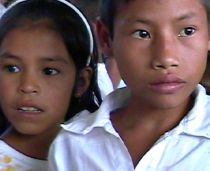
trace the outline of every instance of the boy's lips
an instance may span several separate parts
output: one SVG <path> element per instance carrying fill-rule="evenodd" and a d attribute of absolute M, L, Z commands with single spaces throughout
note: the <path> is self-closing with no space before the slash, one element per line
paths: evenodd
<path fill-rule="evenodd" d="M 159 79 L 151 83 L 150 84 L 151 89 L 156 92 L 163 94 L 172 94 L 181 89 L 186 83 L 187 82 L 177 77 L 173 76 L 166 76 L 166 77 Z"/>

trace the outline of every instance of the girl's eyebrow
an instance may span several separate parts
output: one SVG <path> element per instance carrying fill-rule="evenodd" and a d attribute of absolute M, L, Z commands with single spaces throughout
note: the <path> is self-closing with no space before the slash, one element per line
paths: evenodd
<path fill-rule="evenodd" d="M 0 53 L 0 60 L 3 59 L 19 59 L 19 56 L 17 56 L 8 52 L 2 52 L 4 53 Z"/>
<path fill-rule="evenodd" d="M 52 56 L 50 57 L 44 57 L 40 59 L 47 62 L 60 62 L 66 64 L 68 64 L 70 62 L 61 56 Z"/>
<path fill-rule="evenodd" d="M 61 56 L 55 55 L 56 56 L 45 57 L 41 57 L 40 59 L 41 61 L 52 62 L 60 62 L 66 64 L 67 64 L 70 62 Z M 2 52 L 4 53 L 0 53 L 0 60 L 5 59 L 12 59 L 21 60 L 21 57 L 18 56 L 8 52 Z"/>

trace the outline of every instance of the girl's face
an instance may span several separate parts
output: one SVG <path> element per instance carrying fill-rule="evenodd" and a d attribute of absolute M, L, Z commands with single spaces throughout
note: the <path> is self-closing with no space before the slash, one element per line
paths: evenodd
<path fill-rule="evenodd" d="M 207 53 L 209 46 L 209 31 L 206 10 L 200 0 L 145 0 L 135 0 L 127 3 L 127 4 L 120 7 L 114 22 L 114 36 L 110 43 L 111 48 L 108 52 L 116 58 L 121 74 L 132 91 L 135 101 L 144 104 L 140 106 L 149 106 L 149 108 L 162 109 L 171 109 L 175 107 L 180 106 L 187 102 L 188 98 L 200 80 L 205 69 Z"/>
<path fill-rule="evenodd" d="M 32 28 L 17 28 L 9 32 L 4 39 L 0 47 L 0 101 L 1 109 L 16 130 L 23 134 L 33 135 L 43 133 L 41 132 L 57 131 L 59 124 L 63 121 L 69 105 L 73 87 L 75 82 L 75 66 L 60 36 L 55 32 L 44 27 L 39 26 Z"/>

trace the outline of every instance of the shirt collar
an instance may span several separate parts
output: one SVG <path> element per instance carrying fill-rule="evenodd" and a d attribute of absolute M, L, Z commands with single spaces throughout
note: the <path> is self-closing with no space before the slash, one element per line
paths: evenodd
<path fill-rule="evenodd" d="M 91 113 L 86 110 L 79 113 L 68 122 L 62 125 L 63 128 L 68 131 L 80 134 L 85 134 L 89 132 L 94 128 L 99 127 L 103 127 L 107 131 L 116 136 L 119 137 L 118 133 L 114 129 L 110 120 L 110 112 L 125 105 L 128 101 L 130 95 L 130 91 L 126 88 L 122 88 L 117 90 L 116 90 L 107 96 L 105 98 L 99 109 L 93 113 Z M 200 85 L 198 85 L 195 91 L 195 99 L 193 107 L 188 113 L 180 122 L 177 127 L 168 132 L 179 134 L 183 133 L 194 136 L 203 136 L 210 139 L 210 111 L 209 107 L 210 103 L 210 97 L 206 95 L 205 89 Z"/>
<path fill-rule="evenodd" d="M 194 136 L 202 136 L 208 138 L 210 138 L 210 96 L 206 95 L 206 92 L 204 88 L 200 85 L 198 85 L 195 91 L 195 99 L 193 107 L 188 113 L 182 120 L 178 126 L 176 127 L 183 131 L 183 133 Z"/>
<path fill-rule="evenodd" d="M 119 136 L 114 129 L 110 120 L 110 112 L 126 104 L 129 97 L 130 91 L 126 88 L 120 88 L 111 93 L 105 97 L 99 109 L 93 113 L 88 112 L 90 111 L 85 110 L 81 112 L 76 115 L 71 119 L 65 123 L 61 125 L 62 128 L 67 131 L 73 132 L 79 134 L 86 134 L 92 130 L 94 128 L 98 127 L 102 127 L 107 131 L 116 136 Z"/>

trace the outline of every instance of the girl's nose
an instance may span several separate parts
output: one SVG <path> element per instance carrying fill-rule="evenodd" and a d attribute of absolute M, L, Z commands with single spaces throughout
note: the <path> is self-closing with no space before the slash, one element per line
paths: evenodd
<path fill-rule="evenodd" d="M 20 85 L 19 89 L 20 93 L 25 94 L 35 94 L 39 92 L 39 88 L 38 81 L 35 76 L 30 75 L 28 74 L 24 74 L 22 77 L 21 82 L 20 80 Z"/>

